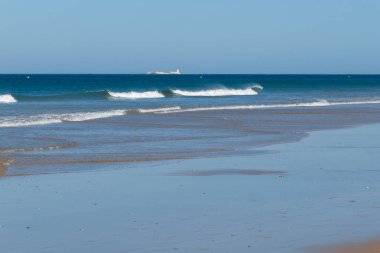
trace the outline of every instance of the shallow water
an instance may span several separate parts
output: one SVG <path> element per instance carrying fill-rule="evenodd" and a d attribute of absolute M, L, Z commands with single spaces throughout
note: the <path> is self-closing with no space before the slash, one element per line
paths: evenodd
<path fill-rule="evenodd" d="M 247 147 L 267 145 L 280 142 L 298 141 L 310 131 L 379 122 L 380 94 L 380 76 L 372 75 L 363 76 L 329 75 L 182 75 L 178 76 L 136 75 L 0 75 L 0 156 L 3 175 L 67 172 L 87 169 L 97 164 L 137 162 L 248 154 L 252 152 Z"/>
<path fill-rule="evenodd" d="M 0 243 L 4 252 L 158 252 L 307 252 L 317 246 L 329 244 L 367 240 L 380 234 L 379 196 L 380 192 L 378 163 L 380 163 L 378 153 L 380 146 L 380 125 L 368 125 L 360 127 L 316 132 L 299 142 L 262 147 L 256 155 L 235 156 L 146 163 L 104 164 L 102 171 L 20 177 L 7 177 L 0 179 Z M 215 171 L 212 176 L 188 176 L 188 171 Z M 255 175 L 238 171 L 283 171 L 279 174 Z"/>
<path fill-rule="evenodd" d="M 248 110 L 205 112 L 191 112 L 179 114 L 134 114 L 127 117 L 117 117 L 99 120 L 29 127 L 21 131 L 22 128 L 1 128 L 0 145 L 0 158 L 7 163 L 7 170 L 2 175 L 15 175 L 66 172 L 93 169 L 102 169 L 105 164 L 112 163 L 121 164 L 163 160 L 184 159 L 204 157 L 216 157 L 236 155 L 247 155 L 257 153 L 250 147 L 260 147 L 277 143 L 298 141 L 312 131 L 337 128 L 372 123 L 380 121 L 380 107 L 376 105 L 345 108 L 339 107 L 323 108 L 267 110 L 252 111 Z"/>

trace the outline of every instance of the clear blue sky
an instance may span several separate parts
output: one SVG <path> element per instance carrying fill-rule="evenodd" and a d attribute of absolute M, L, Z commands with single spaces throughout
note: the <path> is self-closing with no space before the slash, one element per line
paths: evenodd
<path fill-rule="evenodd" d="M 155 70 L 173 70 L 179 68 L 187 73 L 380 73 L 380 0 L 186 0 L 13 0 L 0 0 L 0 73 L 139 73 Z"/>

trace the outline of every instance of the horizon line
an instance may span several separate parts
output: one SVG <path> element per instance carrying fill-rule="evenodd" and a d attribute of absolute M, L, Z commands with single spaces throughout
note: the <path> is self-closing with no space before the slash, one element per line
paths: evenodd
<path fill-rule="evenodd" d="M 140 75 L 161 76 L 171 76 L 192 75 L 380 75 L 380 73 L 183 73 L 179 75 L 173 75 L 169 74 L 165 75 L 156 74 L 138 73 L 26 73 L 16 72 L 14 73 L 0 73 L 0 75 Z"/>

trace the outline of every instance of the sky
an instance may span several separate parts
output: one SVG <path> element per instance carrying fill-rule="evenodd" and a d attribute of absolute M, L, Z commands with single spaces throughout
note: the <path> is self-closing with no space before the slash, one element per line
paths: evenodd
<path fill-rule="evenodd" d="M 380 0 L 227 0 L 51 0 L 0 0 L 0 73 L 131 73 L 144 73 L 148 71 L 167 71 L 179 68 L 185 73 L 196 73 L 299 74 L 355 74 L 380 74 Z"/>

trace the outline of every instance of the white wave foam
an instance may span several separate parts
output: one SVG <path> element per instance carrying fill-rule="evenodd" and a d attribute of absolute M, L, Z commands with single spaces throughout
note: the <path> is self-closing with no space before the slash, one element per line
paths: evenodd
<path fill-rule="evenodd" d="M 5 117 L 1 119 L 0 123 L 0 127 L 19 127 L 28 126 L 45 125 L 50 124 L 61 123 L 63 122 L 59 119 L 50 117 L 43 115 L 38 115 L 34 116 L 31 116 L 23 118 L 9 117 Z"/>
<path fill-rule="evenodd" d="M 258 84 L 254 84 L 256 85 L 251 85 L 250 88 L 254 89 L 258 89 L 263 90 L 263 86 L 262 86 Z"/>
<path fill-rule="evenodd" d="M 230 110 L 253 109 L 269 109 L 282 108 L 305 107 L 323 107 L 328 106 L 351 105 L 355 105 L 376 104 L 380 104 L 380 100 L 360 101 L 335 102 L 329 102 L 325 100 L 321 100 L 319 101 L 302 103 L 280 104 L 257 105 L 248 105 L 226 106 L 204 107 L 194 108 L 190 108 L 177 110 L 173 110 L 165 112 L 156 112 L 159 113 L 173 113 L 190 112 L 207 111 L 226 110 Z"/>
<path fill-rule="evenodd" d="M 125 110 L 111 110 L 113 111 L 93 112 L 77 113 L 67 114 L 63 114 L 63 116 L 61 118 L 62 121 L 68 121 L 75 122 L 84 121 L 102 118 L 106 118 L 116 116 L 120 116 L 125 115 Z"/>
<path fill-rule="evenodd" d="M 210 97 L 221 96 L 239 96 L 256 95 L 259 93 L 258 92 L 254 90 L 250 87 L 251 88 L 241 89 L 229 89 L 225 88 L 217 89 L 206 90 L 194 91 L 189 91 L 177 89 L 171 91 L 177 95 L 186 96 L 191 96 L 195 97 L 200 96 L 206 96 Z"/>
<path fill-rule="evenodd" d="M 165 97 L 163 94 L 156 90 L 156 91 L 137 92 L 114 92 L 108 91 L 108 93 L 111 97 L 116 98 L 131 99 L 135 99 L 154 98 L 161 98 Z"/>
<path fill-rule="evenodd" d="M 18 101 L 10 94 L 6 94 L 4 95 L 0 95 L 0 103 L 15 103 Z"/>
<path fill-rule="evenodd" d="M 13 116 L 0 118 L 0 127 L 19 127 L 26 126 L 43 125 L 67 122 L 76 122 L 116 116 L 121 116 L 126 114 L 126 110 L 114 110 L 110 111 L 92 112 L 60 114 L 42 114 L 30 116 L 19 117 Z M 295 107 L 324 107 L 329 106 L 352 105 L 380 104 L 380 100 L 358 101 L 334 102 L 329 102 L 325 100 L 319 100 L 319 101 L 300 103 L 278 104 L 256 105 L 247 105 L 225 106 L 204 107 L 192 108 L 187 108 L 183 109 L 178 106 L 160 108 L 146 109 L 138 109 L 137 113 L 150 113 L 165 114 L 174 113 L 191 112 L 206 111 L 229 110 L 256 109 L 294 108 Z"/>
<path fill-rule="evenodd" d="M 27 126 L 44 125 L 60 123 L 67 122 L 76 122 L 97 119 L 102 118 L 106 118 L 116 116 L 120 116 L 125 114 L 125 110 L 112 110 L 114 111 L 92 112 L 77 113 L 59 114 L 42 114 L 30 116 L 20 117 L 4 117 L 0 119 L 0 127 L 20 127 Z"/>
<path fill-rule="evenodd" d="M 137 111 L 140 113 L 163 113 L 172 111 L 176 111 L 181 110 L 181 107 L 177 106 L 173 106 L 175 107 L 165 107 L 161 108 L 147 109 L 138 109 Z"/>

